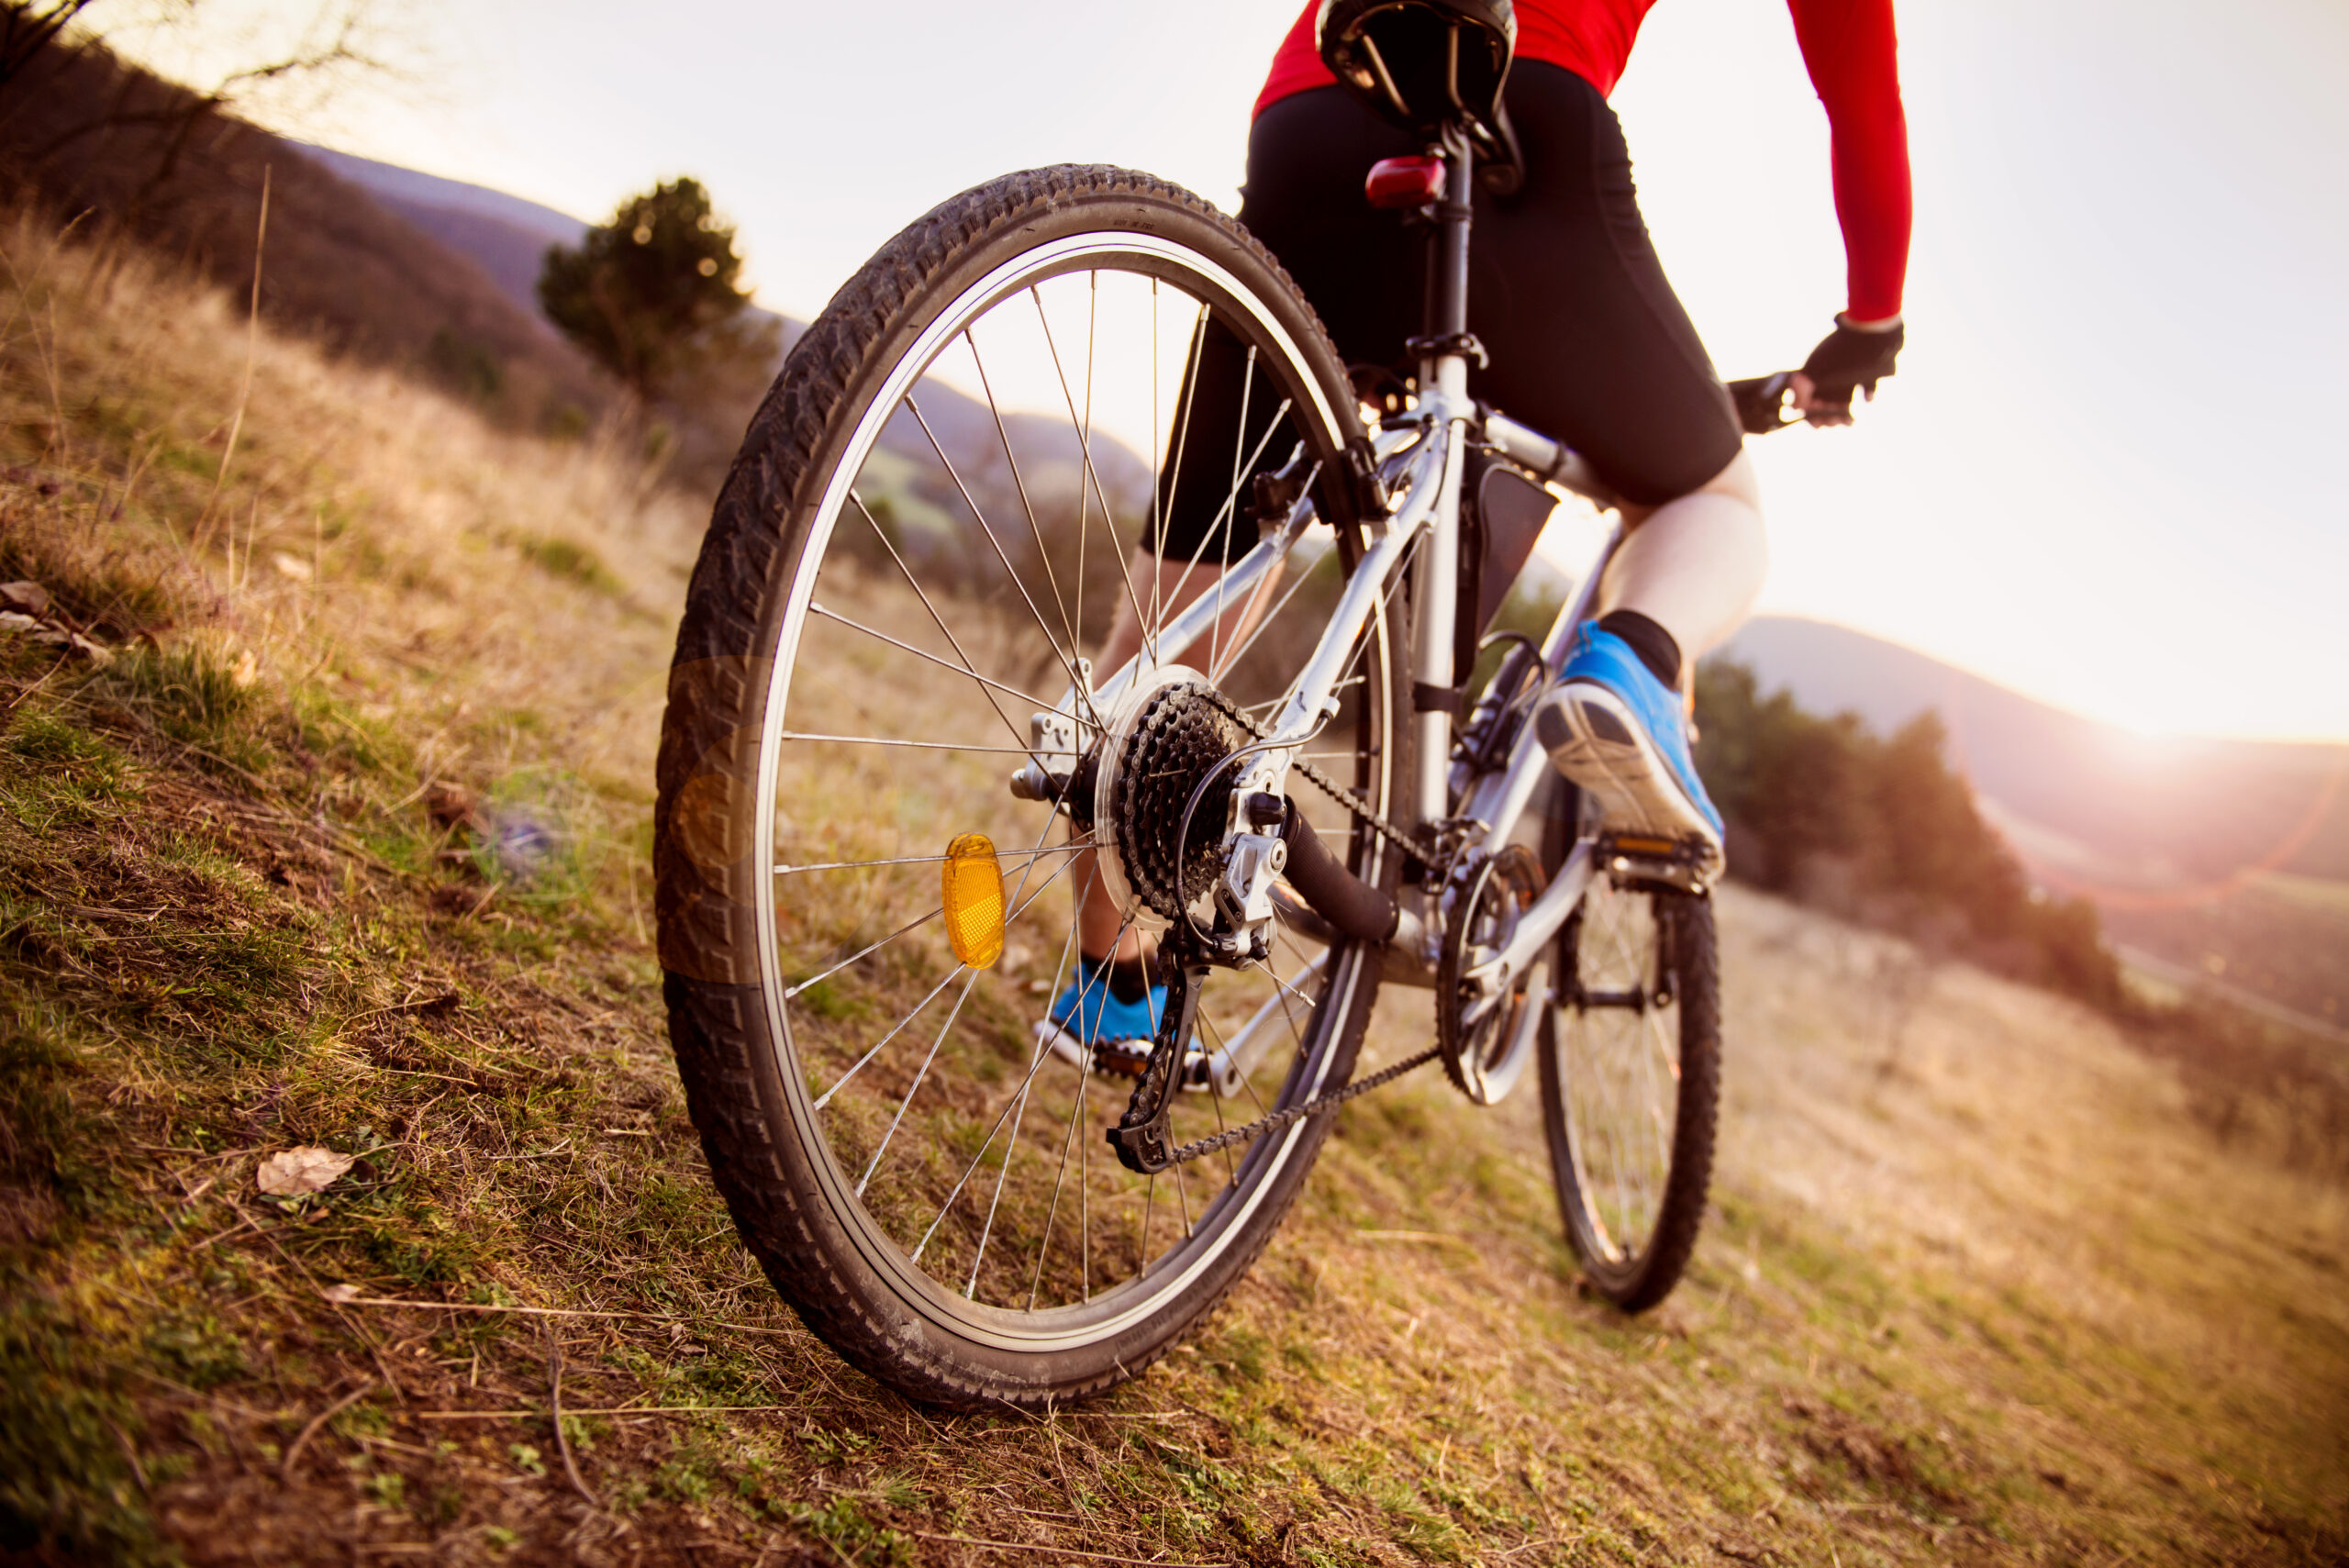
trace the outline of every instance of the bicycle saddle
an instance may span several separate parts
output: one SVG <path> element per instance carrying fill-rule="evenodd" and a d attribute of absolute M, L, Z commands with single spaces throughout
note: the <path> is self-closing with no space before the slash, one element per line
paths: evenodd
<path fill-rule="evenodd" d="M 1318 52 L 1338 80 L 1392 122 L 1422 137 L 1432 138 L 1445 123 L 1461 123 L 1476 145 L 1487 184 L 1507 195 L 1514 186 L 1521 160 L 1501 100 L 1517 39 L 1513 0 L 1322 0 L 1316 23 Z"/>

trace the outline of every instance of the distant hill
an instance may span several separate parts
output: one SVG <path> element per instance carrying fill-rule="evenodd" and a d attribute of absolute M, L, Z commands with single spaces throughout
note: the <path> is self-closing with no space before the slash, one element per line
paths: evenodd
<path fill-rule="evenodd" d="M 1889 732 L 1929 708 L 1941 714 L 1955 759 L 1978 790 L 2001 810 L 2073 840 L 2151 884 L 2222 878 L 2250 863 L 2325 878 L 2349 878 L 2349 746 L 2145 737 L 2055 708 L 1906 647 L 1826 622 L 1763 617 L 1745 627 L 1722 652 L 1753 667 L 1765 688 L 1783 686 L 1814 712 L 1854 711 L 1880 732 Z"/>
<path fill-rule="evenodd" d="M 554 209 L 502 192 L 316 146 L 304 150 L 445 245 L 476 262 L 518 305 L 537 317 L 536 281 L 550 245 L 576 246 L 589 225 Z M 931 383 L 919 395 L 940 445 L 986 506 L 992 502 L 1007 435 L 1025 476 L 1034 470 L 1058 471 L 1064 481 L 1081 462 L 1076 436 L 1067 417 L 1059 414 L 1008 413 L 999 433 L 988 406 L 941 383 Z M 947 527 L 963 511 L 957 493 L 917 423 L 900 416 L 885 435 L 884 446 L 914 466 L 908 481 L 922 504 L 899 509 L 908 521 Z M 1108 494 L 1130 512 L 1146 509 L 1150 471 L 1140 456 L 1113 439 L 1097 435 L 1093 444 L 1097 474 Z M 757 315 L 779 322 L 785 353 L 806 329 L 805 323 L 753 307 Z"/>
<path fill-rule="evenodd" d="M 452 250 L 475 261 L 510 299 L 535 319 L 540 316 L 535 286 L 550 246 L 576 247 L 590 226 L 558 210 L 489 188 L 454 181 L 307 143 L 300 149 L 341 178 L 367 191 L 380 206 L 397 214 Z"/>
<path fill-rule="evenodd" d="M 2329 1022 L 2349 1016 L 2349 746 L 2143 737 L 2039 702 L 1913 650 L 1845 628 L 1804 618 L 1758 617 L 1717 655 L 1751 665 L 1765 689 L 1783 688 L 1814 713 L 1854 712 L 1883 734 L 1932 709 L 1947 728 L 1954 760 L 1974 785 L 1985 812 L 2034 876 L 2052 886 L 2090 896 L 2111 932 L 2168 962 L 2274 998 Z"/>
<path fill-rule="evenodd" d="M 260 272 L 262 313 L 349 354 L 414 367 L 516 423 L 534 424 L 563 406 L 592 413 L 610 398 L 607 381 L 527 308 L 520 307 L 469 248 L 447 244 L 296 145 L 225 113 L 182 87 L 129 66 L 95 44 L 44 51 L 8 81 L 0 99 L 0 195 L 35 201 L 89 232 L 126 234 L 239 292 L 251 287 L 264 177 L 269 188 L 269 223 Z"/>

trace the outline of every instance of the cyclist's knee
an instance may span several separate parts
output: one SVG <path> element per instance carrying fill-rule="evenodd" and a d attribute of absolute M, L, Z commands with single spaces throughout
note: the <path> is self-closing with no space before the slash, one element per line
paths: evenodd
<path fill-rule="evenodd" d="M 1719 473 L 1704 484 L 1680 496 L 1653 505 L 1623 505 L 1621 511 L 1626 529 L 1636 529 L 1656 513 L 1691 495 L 1721 495 L 1742 504 L 1759 518 L 1763 509 L 1758 474 L 1747 453 L 1741 450 Z"/>
<path fill-rule="evenodd" d="M 1713 494 L 1726 495 L 1742 501 L 1759 514 L 1763 509 L 1761 489 L 1757 472 L 1747 452 L 1741 450 L 1722 470 L 1698 490 L 1698 494 Z"/>

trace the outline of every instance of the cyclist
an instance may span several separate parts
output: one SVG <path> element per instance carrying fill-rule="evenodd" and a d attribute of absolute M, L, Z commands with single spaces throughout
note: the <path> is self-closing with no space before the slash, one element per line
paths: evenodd
<path fill-rule="evenodd" d="M 1470 328 L 1493 352 L 1490 367 L 1471 372 L 1471 392 L 1581 451 L 1620 496 L 1627 538 L 1601 585 L 1600 614 L 1576 639 L 1557 686 L 1539 705 L 1536 734 L 1563 774 L 1598 797 L 1609 829 L 1698 841 L 1718 864 L 1722 826 L 1689 757 L 1683 695 L 1694 660 L 1734 632 L 1760 592 L 1767 561 L 1758 485 L 1733 406 L 1655 254 L 1640 215 L 1621 128 L 1608 104 L 1652 0 L 1516 0 L 1517 50 L 1503 100 L 1524 150 L 1525 181 L 1510 197 L 1475 197 Z M 1316 50 L 1317 0 L 1309 0 L 1279 48 L 1254 108 L 1241 218 L 1290 272 L 1348 363 L 1398 363 L 1421 320 L 1424 244 L 1399 214 L 1366 205 L 1361 184 L 1371 163 L 1424 149 L 1336 83 Z M 1834 195 L 1847 255 L 1846 306 L 1793 381 L 1793 406 L 1816 425 L 1849 423 L 1854 394 L 1892 374 L 1903 339 L 1901 300 L 1910 228 L 1909 165 L 1891 0 L 1788 0 L 1799 47 L 1831 126 Z M 1040 1026 L 1065 1056 L 1083 1059 L 1075 1035 L 1125 1047 L 1105 1054 L 1133 1063 L 1146 1051 L 1164 995 L 1147 973 L 1147 951 L 1089 880 L 1083 885 L 1078 974 Z M 1173 599 L 1192 559 L 1184 602 L 1213 584 L 1219 550 L 1203 549 L 1219 500 L 1170 494 L 1158 537 L 1143 539 L 1128 569 L 1141 598 Z M 1123 609 L 1099 660 L 1113 670 L 1140 647 L 1140 628 Z M 1193 396 L 1207 400 L 1219 383 L 1208 344 Z"/>

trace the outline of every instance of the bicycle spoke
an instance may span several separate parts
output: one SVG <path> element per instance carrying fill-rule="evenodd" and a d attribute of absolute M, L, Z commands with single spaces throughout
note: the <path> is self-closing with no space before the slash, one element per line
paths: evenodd
<path fill-rule="evenodd" d="M 1220 683 L 1255 644 L 1267 628 L 1278 621 L 1282 613 L 1311 579 L 1312 573 L 1307 571 L 1299 573 L 1278 603 L 1258 618 L 1243 640 L 1219 662 L 1212 662 L 1208 674 L 1211 683 Z M 1317 462 L 1305 481 L 1308 490 L 1320 473 L 1320 465 Z"/>
<path fill-rule="evenodd" d="M 963 672 L 977 680 L 977 670 L 929 595 L 856 491 L 852 487 L 850 496 L 872 530 L 921 602 L 931 619 L 962 662 Z M 1024 739 L 1023 733 L 1004 711 L 992 692 L 983 689 L 990 706 L 1017 740 Z"/>
<path fill-rule="evenodd" d="M 822 1111 L 839 1092 L 895 1038 L 912 1023 L 934 998 L 959 975 L 964 973 L 968 966 L 957 964 L 924 998 L 849 1069 L 834 1084 L 813 1102 L 813 1108 Z"/>
<path fill-rule="evenodd" d="M 1137 1249 L 1137 1253 L 1144 1272 L 1148 1269 L 1151 1258 L 1148 1247 L 1149 1231 L 1154 1206 L 1157 1173 L 1153 1173 L 1149 1178 L 1145 1195 L 1145 1200 Z"/>
<path fill-rule="evenodd" d="M 791 731 L 785 730 L 778 739 L 790 741 L 818 742 L 1026 756 L 1031 755 L 1029 748 L 992 746 L 955 741 L 930 741 L 863 736 Z"/>
<path fill-rule="evenodd" d="M 1028 291 L 1033 303 L 1053 369 L 1079 440 L 1081 469 L 1079 491 L 1080 507 L 1080 564 L 1079 589 L 1081 607 L 1082 580 L 1081 562 L 1084 546 L 1085 507 L 1087 486 L 1101 502 L 1105 528 L 1112 522 L 1108 504 L 1094 464 L 1089 430 L 1092 385 L 1090 369 L 1091 339 L 1088 327 L 1088 363 L 1086 413 L 1080 421 L 1039 292 L 1032 284 Z M 1119 571 L 1139 623 L 1142 614 L 1122 562 Z"/>
<path fill-rule="evenodd" d="M 1010 1134 L 1007 1140 L 1005 1155 L 974 1253 L 971 1274 L 964 1292 L 966 1298 L 973 1297 L 1004 1189 L 1019 1143 L 1019 1135 L 1030 1084 L 1050 1050 L 1046 1038 L 1040 1033 L 1027 1079 L 1022 1083 Z M 1072 956 L 1076 950 L 1076 925 L 1073 922 L 1052 983 L 1052 994 L 1057 995 L 1063 975 L 1067 973 Z"/>
<path fill-rule="evenodd" d="M 1068 606 L 1060 589 L 1034 507 L 1022 479 L 1008 432 L 974 339 L 966 325 L 961 335 L 970 352 L 1023 510 L 1025 514 L 1057 608 L 1072 651 L 1078 647 L 1077 627 L 1081 622 L 1081 603 L 1078 620 L 1071 620 Z M 1081 592 L 1082 574 L 1080 562 L 1079 584 Z"/>
<path fill-rule="evenodd" d="M 914 1082 L 900 1103 L 896 1116 L 854 1189 L 861 1197 L 885 1152 L 915 1095 L 926 1080 L 929 1070 L 975 984 L 979 972 L 972 969 L 963 990 L 918 1073 Z"/>
<path fill-rule="evenodd" d="M 785 1001 L 788 1001 L 874 952 L 888 943 L 941 917 L 944 912 L 942 906 L 918 917 L 829 968 L 786 988 L 783 994 Z"/>
<path fill-rule="evenodd" d="M 1222 1095 L 1210 1072 L 1208 1075 L 1208 1093 L 1216 1117 L 1217 1129 L 1219 1134 L 1227 1130 L 1222 1107 Z M 1225 1048 L 1221 1031 L 1213 1026 L 1212 1021 L 1202 1007 L 1197 1015 L 1200 1029 L 1213 1040 L 1216 1050 L 1219 1051 Z M 1238 1179 L 1234 1158 L 1228 1144 L 1221 1151 L 1227 1165 L 1229 1185 L 1236 1187 Z"/>
<path fill-rule="evenodd" d="M 1199 564 L 1209 539 L 1220 537 L 1224 539 L 1225 560 L 1228 565 L 1229 527 L 1238 501 L 1239 488 L 1236 479 L 1192 554 L 1168 602 L 1175 606 L 1184 604 L 1183 592 Z M 1247 456 L 1246 472 L 1252 473 L 1293 403 L 1285 399 L 1253 451 Z M 1217 581 L 1219 591 L 1217 616 L 1210 625 L 1210 661 L 1212 664 L 1215 638 L 1219 633 L 1222 610 L 1220 574 Z"/>
<path fill-rule="evenodd" d="M 1163 484 L 1153 484 L 1153 506 L 1161 509 L 1160 527 L 1152 538 L 1163 545 L 1163 504 L 1179 493 L 1182 469 L 1187 448 L 1208 317 L 1207 306 L 1203 301 L 1195 318 L 1185 374 L 1183 405 L 1174 442 L 1174 453 Z M 1156 636 L 1165 606 L 1162 570 L 1153 569 L 1151 617 L 1144 621 L 1145 637 L 1153 662 L 1161 657 L 1156 647 Z M 1153 562 L 1163 567 L 1163 561 L 1153 553 Z"/>
<path fill-rule="evenodd" d="M 850 862 L 796 864 L 779 862 L 773 867 L 773 874 L 779 876 L 827 871 L 858 870 L 903 865 L 940 864 L 949 857 L 940 854 Z M 1070 853 L 1093 848 L 1092 840 L 1074 840 L 1061 845 L 1045 846 L 1030 852 L 1027 858 L 1032 860 L 1047 855 Z"/>
<path fill-rule="evenodd" d="M 1310 998 L 1306 997 L 1287 984 L 1282 981 L 1273 970 L 1262 961 L 1251 959 L 1251 963 L 1264 973 L 1280 991 L 1295 997 L 1309 1008 L 1314 1005 Z"/>
<path fill-rule="evenodd" d="M 1040 1034 L 1027 1073 L 1005 1104 L 984 1141 L 950 1192 L 910 1255 L 917 1262 L 935 1232 L 993 1144 L 996 1134 L 1001 1130 L 1007 1118 L 1013 1118 L 1015 1106 L 1024 1106 L 1028 1090 L 1049 1048 Z M 1014 1118 L 1011 1140 L 1007 1146 L 1007 1159 L 997 1176 L 996 1196 L 999 1200 L 1003 1178 L 1008 1173 L 1009 1151 L 1016 1148 L 1019 1123 Z M 1074 940 L 1074 927 L 1072 923 L 1068 947 L 1064 946 L 1061 962 L 1063 971 Z M 994 1209 L 991 1204 L 988 1218 L 991 1226 Z M 977 1264 L 974 1260 L 973 1279 L 974 1283 Z M 984 1236 L 980 1245 L 984 1251 Z"/>
<path fill-rule="evenodd" d="M 1087 475 L 1092 472 L 1090 434 L 1095 386 L 1095 359 L 1099 295 L 1098 271 L 1088 272 L 1085 416 L 1080 432 L 1080 448 Z M 1079 495 L 1080 506 L 1076 585 L 1078 624 L 1082 625 L 1085 555 L 1089 531 L 1085 485 L 1080 484 Z M 1103 495 L 1103 525 L 1115 543 L 1114 520 Z M 1096 475 L 1095 490 L 1099 490 Z"/>
<path fill-rule="evenodd" d="M 1226 505 L 1227 512 L 1235 506 L 1242 474 L 1241 450 L 1246 442 L 1249 409 L 1257 355 L 1252 344 L 1248 350 L 1241 396 L 1240 416 L 1235 431 L 1232 474 Z M 1225 581 L 1229 574 L 1231 528 L 1226 525 L 1215 532 L 1220 542 L 1215 618 L 1210 621 L 1210 648 L 1208 662 L 1211 670 L 1219 663 L 1217 653 L 1224 608 Z M 1281 416 L 1275 416 L 1275 428 Z"/>
<path fill-rule="evenodd" d="M 954 664 L 830 609 L 811 599 L 809 612 L 845 626 L 955 673 L 965 675 L 980 684 L 1033 704 L 1041 709 L 1053 709 L 1056 705 L 1017 688 L 994 680 L 973 670 Z"/>
<path fill-rule="evenodd" d="M 1091 993 L 1090 984 L 1081 987 L 1075 1007 L 1081 1059 L 1077 1092 L 1073 1097 L 1070 1118 L 1038 1255 L 1028 1304 L 1030 1311 L 1034 1308 L 1066 1172 L 1067 1157 L 1081 1115 L 1085 1092 L 1092 1072 L 1092 1060 L 1097 1038 L 1099 1010 L 1096 1013 L 1095 1032 L 1089 1039 L 1085 1033 L 1085 999 Z M 1121 924 L 1108 951 L 1114 955 L 1134 924 L 1130 915 Z M 1108 984 L 1108 965 L 1104 963 L 1094 977 L 1106 991 Z"/>
<path fill-rule="evenodd" d="M 1286 691 L 1280 695 L 1243 707 L 1240 711 L 1252 716 L 1261 714 L 1283 705 L 1289 700 L 1290 693 Z M 1364 684 L 1367 677 L 1358 675 L 1334 683 L 1330 691 L 1333 695 L 1352 687 Z"/>
<path fill-rule="evenodd" d="M 1187 1198 L 1187 1190 L 1185 1179 L 1186 1164 L 1178 1163 L 1172 1167 L 1184 1225 L 1185 1240 L 1190 1239 L 1195 1232 Z"/>
<path fill-rule="evenodd" d="M 956 467 L 948 457 L 911 394 L 905 398 L 905 406 L 913 416 L 994 550 L 1006 573 L 1062 664 L 1063 672 L 1073 686 L 1083 684 L 1078 681 L 1072 650 L 1063 649 L 1036 604 Z"/>

